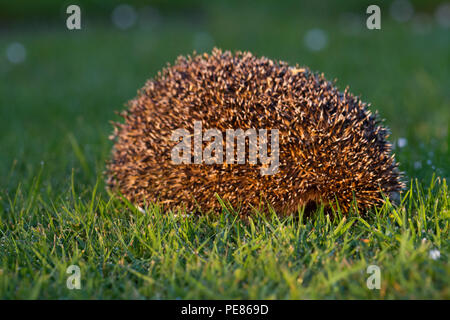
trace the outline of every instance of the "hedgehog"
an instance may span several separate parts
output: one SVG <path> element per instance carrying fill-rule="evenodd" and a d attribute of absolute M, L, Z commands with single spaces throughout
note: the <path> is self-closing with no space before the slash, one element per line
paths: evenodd
<path fill-rule="evenodd" d="M 249 52 L 230 52 L 214 48 L 212 52 L 178 57 L 173 65 L 168 64 L 154 79 L 150 79 L 121 113 L 123 122 L 113 122 L 114 128 L 112 157 L 106 167 L 108 189 L 117 191 L 139 208 L 151 203 L 157 203 L 171 210 L 186 210 L 191 213 L 220 212 L 223 208 L 220 199 L 234 207 L 242 216 L 272 208 L 278 215 L 289 215 L 301 209 L 311 212 L 321 206 L 346 213 L 357 203 L 358 210 L 366 211 L 399 194 L 404 185 L 388 139 L 389 132 L 376 113 L 372 114 L 367 105 L 346 89 L 342 92 L 322 74 L 312 72 L 309 68 L 255 56 Z M 214 142 L 224 143 L 227 131 L 239 129 L 246 133 L 250 130 L 270 132 L 252 139 L 244 135 L 244 157 L 237 159 L 237 149 L 210 150 L 213 161 L 201 159 L 202 151 L 206 152 Z M 267 161 L 255 162 L 251 151 L 263 152 L 254 146 L 255 142 L 267 146 L 267 154 L 277 154 L 277 167 L 271 174 L 263 174 L 269 165 Z M 193 144 L 191 138 L 209 131 L 223 133 L 223 139 L 217 135 Z M 174 160 L 174 152 L 184 139 L 185 147 L 180 154 L 183 161 Z M 187 136 L 174 138 L 174 133 L 183 129 Z"/>

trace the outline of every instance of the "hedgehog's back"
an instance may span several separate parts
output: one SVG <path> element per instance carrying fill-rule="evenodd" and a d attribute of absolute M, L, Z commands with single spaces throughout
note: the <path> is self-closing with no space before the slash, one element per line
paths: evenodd
<path fill-rule="evenodd" d="M 339 201 L 341 208 L 348 209 L 354 196 L 363 209 L 382 201 L 381 191 L 386 194 L 397 191 L 402 187 L 394 159 L 390 155 L 390 146 L 386 140 L 387 132 L 361 101 L 346 91 L 341 93 L 329 82 L 305 68 L 291 67 L 282 62 L 274 62 L 266 58 L 257 58 L 248 53 L 233 54 L 215 49 L 211 55 L 204 54 L 186 58 L 179 58 L 174 66 L 168 67 L 153 80 L 149 80 L 124 114 L 125 124 L 116 124 L 116 140 L 112 160 L 108 166 L 108 183 L 111 188 L 116 188 L 130 200 L 138 204 L 158 201 L 172 208 L 184 207 L 191 211 L 199 208 L 203 211 L 220 208 L 216 195 L 236 206 L 245 214 L 267 202 L 280 213 L 294 211 L 300 206 L 314 207 L 315 204 Z M 234 130 L 234 134 L 247 133 L 244 163 L 232 163 L 231 158 L 238 158 L 239 150 L 235 149 L 236 154 L 227 153 L 226 143 L 232 139 L 227 139 L 227 130 Z M 266 174 L 271 163 L 262 163 L 260 149 L 265 143 L 268 155 L 278 159 L 276 174 Z M 198 160 L 215 140 L 212 164 L 205 163 L 209 158 Z M 182 141 L 191 151 L 182 153 L 181 159 L 173 159 Z M 254 161 L 252 148 L 257 148 L 258 161 Z M 204 139 L 206 134 L 216 133 L 215 138 Z M 222 139 L 222 155 L 218 151 Z M 275 138 L 277 132 L 279 137 L 278 147 Z M 198 143 L 199 131 L 203 141 Z M 265 137 L 260 129 L 267 130 Z"/>

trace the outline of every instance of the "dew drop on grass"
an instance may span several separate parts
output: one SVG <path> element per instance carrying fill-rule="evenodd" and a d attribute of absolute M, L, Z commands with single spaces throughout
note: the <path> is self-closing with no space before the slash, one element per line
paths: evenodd
<path fill-rule="evenodd" d="M 20 43 L 18 42 L 14 42 L 9 45 L 6 50 L 6 56 L 8 60 L 9 61 L 14 64 L 18 64 L 23 62 L 25 60 L 26 56 L 26 50 L 24 46 Z"/>
<path fill-rule="evenodd" d="M 324 30 L 318 29 L 314 29 L 308 30 L 305 36 L 304 40 L 306 47 L 312 51 L 319 51 L 323 49 L 327 45 L 328 39 L 327 35 Z"/>
<path fill-rule="evenodd" d="M 421 161 L 415 161 L 414 164 L 414 169 L 418 170 L 422 168 L 422 164 Z"/>
<path fill-rule="evenodd" d="M 440 251 L 436 249 L 434 249 L 429 251 L 429 257 L 434 260 L 436 260 L 440 258 Z"/>
<path fill-rule="evenodd" d="M 407 144 L 407 139 L 402 137 L 398 139 L 397 142 L 399 148 L 402 148 L 406 146 Z"/>
<path fill-rule="evenodd" d="M 137 18 L 137 15 L 135 10 L 132 6 L 125 4 L 121 4 L 123 5 L 118 5 L 113 11 L 111 17 L 112 20 L 115 26 L 123 30 L 128 29 L 133 26 L 136 22 Z"/>

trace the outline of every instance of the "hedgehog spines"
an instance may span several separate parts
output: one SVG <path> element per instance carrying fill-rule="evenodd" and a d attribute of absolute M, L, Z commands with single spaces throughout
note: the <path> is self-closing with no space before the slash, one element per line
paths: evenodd
<path fill-rule="evenodd" d="M 147 201 L 160 201 L 173 208 L 185 205 L 188 210 L 195 210 L 197 205 L 205 209 L 220 209 L 220 205 L 214 195 L 217 194 L 233 204 L 242 203 L 242 214 L 247 214 L 263 200 L 269 202 L 277 212 L 293 212 L 300 206 L 309 206 L 322 202 L 329 206 L 337 200 L 342 210 L 348 210 L 354 197 L 363 210 L 383 202 L 382 193 L 388 194 L 402 190 L 403 184 L 387 140 L 388 132 L 376 114 L 372 114 L 361 100 L 351 94 L 347 87 L 342 93 L 322 75 L 315 74 L 305 67 L 291 67 L 285 62 L 256 57 L 248 52 L 232 52 L 215 49 L 211 53 L 177 58 L 175 65 L 170 65 L 144 86 L 130 103 L 122 124 L 115 124 L 115 143 L 112 160 L 108 165 L 108 186 L 117 188 L 131 201 L 138 204 Z M 203 130 L 216 129 L 224 134 L 229 129 L 275 129 L 279 131 L 279 172 L 273 175 L 260 176 L 261 165 L 251 165 L 246 157 L 245 164 L 174 164 L 170 156 L 176 142 L 171 140 L 172 132 L 181 128 L 193 133 L 195 121 L 201 122 Z M 246 150 L 251 147 L 246 141 Z"/>

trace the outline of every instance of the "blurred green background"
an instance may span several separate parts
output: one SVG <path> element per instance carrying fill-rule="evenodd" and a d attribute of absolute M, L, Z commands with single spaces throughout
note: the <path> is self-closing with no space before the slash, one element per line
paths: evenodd
<path fill-rule="evenodd" d="M 330 80 L 337 79 L 337 84 L 342 90 L 347 86 L 380 113 L 391 130 L 396 155 L 407 180 L 417 177 L 426 184 L 433 174 L 448 178 L 449 174 L 450 65 L 449 3 L 442 1 L 288 1 L 103 1 L 34 1 L 0 1 L 0 191 L 15 187 L 20 183 L 25 184 L 41 170 L 48 195 L 68 186 L 73 168 L 79 187 L 92 185 L 104 170 L 112 145 L 108 138 L 112 131 L 110 120 L 119 120 L 114 112 L 124 108 L 124 103 L 135 96 L 136 90 L 176 57 L 198 51 L 210 51 L 214 46 L 231 50 L 248 50 L 257 55 L 307 66 L 324 74 Z M 71 31 L 66 28 L 66 9 L 69 4 L 79 4 L 82 12 L 82 29 Z M 377 4 L 381 9 L 381 30 L 367 30 L 366 25 L 368 4 Z"/>

